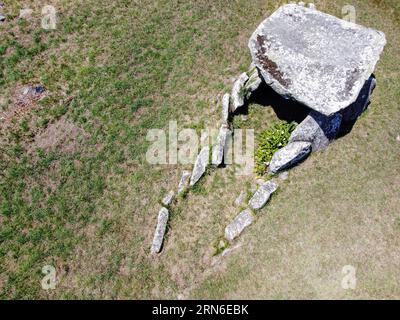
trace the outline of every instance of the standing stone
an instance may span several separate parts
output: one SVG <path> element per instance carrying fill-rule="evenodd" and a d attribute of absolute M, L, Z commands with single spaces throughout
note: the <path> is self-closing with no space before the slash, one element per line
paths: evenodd
<path fill-rule="evenodd" d="M 158 216 L 158 220 L 157 225 L 154 236 L 153 241 L 151 248 L 151 252 L 152 254 L 159 253 L 161 250 L 168 220 L 169 216 L 169 214 L 168 209 L 167 209 L 163 207 L 163 208 L 160 209 Z"/>
<path fill-rule="evenodd" d="M 243 211 L 225 228 L 225 238 L 230 241 L 231 241 L 241 234 L 243 230 L 253 222 L 254 218 L 252 213 L 251 210 L 247 209 Z"/>
<path fill-rule="evenodd" d="M 175 196 L 175 192 L 174 191 L 170 191 L 162 200 L 162 204 L 166 206 L 169 206 L 172 202 Z"/>
<path fill-rule="evenodd" d="M 207 167 L 209 163 L 209 155 L 210 149 L 208 146 L 204 146 L 197 157 L 192 173 L 190 182 L 190 186 L 191 186 L 195 185 L 205 172 Z"/>
<path fill-rule="evenodd" d="M 186 170 L 185 169 L 182 173 L 182 175 L 180 181 L 178 185 L 178 195 L 182 193 L 188 185 L 191 174 L 191 172 Z"/>
<path fill-rule="evenodd" d="M 258 210 L 264 207 L 267 202 L 272 194 L 273 193 L 277 190 L 278 186 L 274 181 L 270 180 L 261 185 L 252 197 L 249 202 L 249 207 L 250 207 L 255 210 Z"/>
<path fill-rule="evenodd" d="M 234 112 L 239 108 L 243 106 L 244 104 L 244 99 L 246 94 L 244 86 L 246 82 L 248 79 L 248 77 L 246 73 L 242 73 L 235 82 L 232 89 L 231 98 L 231 111 Z"/>
<path fill-rule="evenodd" d="M 291 142 L 284 147 L 277 151 L 273 156 L 269 165 L 269 173 L 275 173 L 279 171 L 290 167 L 299 162 L 308 156 L 311 151 L 311 142 Z"/>
<path fill-rule="evenodd" d="M 342 116 L 339 112 L 331 116 L 326 116 L 322 114 L 315 111 L 311 111 L 309 115 L 300 123 L 292 133 L 288 143 L 298 141 L 310 142 L 312 147 L 312 151 L 324 149 L 329 145 L 330 140 L 334 139 L 337 134 L 339 130 L 342 119 Z"/>
<path fill-rule="evenodd" d="M 350 122 L 356 120 L 367 107 L 370 101 L 370 96 L 376 85 L 376 79 L 372 74 L 369 79 L 365 83 L 359 94 L 356 101 L 345 109 L 341 110 L 342 117 L 344 122 Z"/>
<path fill-rule="evenodd" d="M 227 124 L 229 120 L 230 101 L 230 97 L 229 93 L 225 93 L 222 99 L 222 122 L 225 124 Z"/>
<path fill-rule="evenodd" d="M 373 71 L 386 42 L 385 36 L 382 32 L 361 26 L 312 9 L 294 4 L 288 4 L 282 6 L 259 25 L 249 40 L 249 47 L 253 61 L 259 70 L 266 83 L 282 96 L 295 100 L 325 115 L 329 116 L 350 105 L 356 100 L 362 87 Z"/>
<path fill-rule="evenodd" d="M 246 94 L 246 98 L 249 99 L 251 95 L 254 91 L 258 89 L 258 88 L 262 82 L 262 78 L 260 77 L 259 72 L 257 68 L 254 63 L 251 63 L 249 70 L 247 74 L 249 78 L 246 83 L 245 86 Z"/>
<path fill-rule="evenodd" d="M 231 133 L 231 132 L 227 126 L 228 125 L 222 125 L 219 131 L 216 144 L 213 146 L 212 151 L 212 163 L 214 166 L 218 166 L 222 164 L 224 154 L 224 150 L 226 150 L 226 146 L 227 138 Z"/>
<path fill-rule="evenodd" d="M 243 202 L 247 194 L 245 191 L 241 191 L 241 192 L 237 198 L 236 198 L 234 202 L 235 206 L 240 206 Z"/>

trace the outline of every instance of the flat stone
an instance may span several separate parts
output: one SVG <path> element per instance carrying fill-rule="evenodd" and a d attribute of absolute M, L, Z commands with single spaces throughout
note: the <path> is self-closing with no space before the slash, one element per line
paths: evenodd
<path fill-rule="evenodd" d="M 311 111 L 309 115 L 300 123 L 292 133 L 289 139 L 289 143 L 292 142 L 299 141 L 310 142 L 313 151 L 324 149 L 328 146 L 331 140 L 335 138 L 339 130 L 342 119 L 342 116 L 339 112 L 331 116 L 326 116 L 320 113 L 315 111 Z"/>
<path fill-rule="evenodd" d="M 157 226 L 155 232 L 151 248 L 151 252 L 152 254 L 159 253 L 161 250 L 163 242 L 169 215 L 168 209 L 164 208 L 160 209 L 158 216 Z"/>
<path fill-rule="evenodd" d="M 244 229 L 252 223 L 254 219 L 253 215 L 250 209 L 246 209 L 240 213 L 236 217 L 225 229 L 225 238 L 230 241 L 234 240 L 237 237 L 242 233 Z"/>
<path fill-rule="evenodd" d="M 223 159 L 226 148 L 227 137 L 231 134 L 231 132 L 227 126 L 228 125 L 222 125 L 220 128 L 216 144 L 213 146 L 212 151 L 212 162 L 213 166 L 218 166 L 222 164 Z"/>
<path fill-rule="evenodd" d="M 360 116 L 362 112 L 364 112 L 370 102 L 370 97 L 376 85 L 376 79 L 372 74 L 369 79 L 365 83 L 359 94 L 356 101 L 346 108 L 340 111 L 343 117 L 343 122 L 350 122 L 356 120 Z"/>
<path fill-rule="evenodd" d="M 269 173 L 275 173 L 284 169 L 286 169 L 294 165 L 302 160 L 308 156 L 311 151 L 311 142 L 302 142 L 292 142 L 288 144 L 284 147 L 277 151 L 273 156 L 269 165 Z"/>
<path fill-rule="evenodd" d="M 230 101 L 230 95 L 227 93 L 223 95 L 222 102 L 222 122 L 226 124 L 227 124 L 229 119 Z"/>
<path fill-rule="evenodd" d="M 178 185 L 178 195 L 182 193 L 188 185 L 190 180 L 191 172 L 186 170 L 185 169 L 182 173 L 182 175 L 180 181 Z"/>
<path fill-rule="evenodd" d="M 202 148 L 196 160 L 192 173 L 190 182 L 190 186 L 191 186 L 195 185 L 205 172 L 207 167 L 209 163 L 209 156 L 210 148 L 207 146 Z"/>
<path fill-rule="evenodd" d="M 331 115 L 355 102 L 362 87 L 373 71 L 386 42 L 384 33 L 352 23 L 312 9 L 294 4 L 288 4 L 282 6 L 259 25 L 249 40 L 249 47 L 253 61 L 258 68 L 266 83 L 282 96 L 295 100 L 327 116 Z"/>
<path fill-rule="evenodd" d="M 241 191 L 241 192 L 237 198 L 236 198 L 234 202 L 235 206 L 240 206 L 243 202 L 247 194 L 245 191 Z"/>
<path fill-rule="evenodd" d="M 264 183 L 260 186 L 252 197 L 249 202 L 249 207 L 250 207 L 255 210 L 258 210 L 264 207 L 267 202 L 272 194 L 273 193 L 277 190 L 278 186 L 274 181 L 270 180 Z"/>
<path fill-rule="evenodd" d="M 248 79 L 248 77 L 246 73 L 242 73 L 235 82 L 232 89 L 231 98 L 231 112 L 235 112 L 236 110 L 244 105 L 244 101 L 245 95 L 244 86 L 246 82 Z"/>
<path fill-rule="evenodd" d="M 166 206 L 169 206 L 172 202 L 175 196 L 175 192 L 174 191 L 170 191 L 162 200 L 162 204 Z"/>

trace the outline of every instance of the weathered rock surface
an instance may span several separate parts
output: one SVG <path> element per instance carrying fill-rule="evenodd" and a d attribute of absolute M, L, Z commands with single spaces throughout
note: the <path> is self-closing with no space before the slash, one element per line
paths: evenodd
<path fill-rule="evenodd" d="M 180 181 L 178 185 L 178 195 L 184 191 L 187 186 L 188 186 L 191 174 L 191 172 L 186 170 L 185 169 L 182 173 L 182 175 Z"/>
<path fill-rule="evenodd" d="M 324 149 L 328 146 L 330 141 L 335 138 L 339 130 L 342 119 L 342 116 L 339 112 L 331 116 L 326 116 L 316 111 L 312 111 L 296 128 L 292 133 L 290 137 L 289 142 L 301 141 L 310 142 L 312 147 L 312 151 Z"/>
<path fill-rule="evenodd" d="M 270 180 L 261 185 L 257 190 L 250 200 L 249 203 L 249 207 L 250 207 L 255 210 L 258 210 L 265 206 L 271 195 L 277 190 L 278 186 L 274 181 Z"/>
<path fill-rule="evenodd" d="M 210 149 L 208 146 L 204 147 L 203 147 L 197 157 L 192 173 L 190 182 L 190 186 L 191 186 L 195 185 L 204 173 L 209 163 L 209 155 Z"/>
<path fill-rule="evenodd" d="M 345 109 L 341 110 L 342 117 L 344 122 L 350 122 L 356 120 L 367 107 L 370 101 L 370 96 L 376 85 L 376 79 L 372 74 L 369 79 L 365 83 L 359 94 L 356 101 Z"/>
<path fill-rule="evenodd" d="M 288 4 L 282 6 L 269 17 L 262 22 L 250 38 L 249 45 L 253 61 L 258 68 L 266 83 L 281 95 L 295 100 L 321 113 L 329 116 L 350 105 L 356 100 L 362 87 L 373 71 L 386 42 L 385 36 L 382 32 L 355 24 L 318 11 L 294 4 Z"/>
<path fill-rule="evenodd" d="M 223 97 L 222 100 L 222 122 L 226 124 L 227 124 L 229 119 L 230 103 L 230 96 L 227 92 Z"/>
<path fill-rule="evenodd" d="M 158 216 L 157 226 L 155 232 L 151 248 L 151 252 L 152 254 L 159 253 L 161 250 L 164 237 L 168 220 L 169 216 L 169 214 L 168 209 L 167 209 L 163 207 L 163 208 L 160 209 Z"/>
<path fill-rule="evenodd" d="M 222 164 L 223 159 L 226 148 L 227 137 L 231 134 L 231 132 L 227 126 L 228 125 L 222 125 L 220 128 L 216 144 L 213 146 L 212 151 L 212 163 L 214 166 L 218 166 Z"/>
<path fill-rule="evenodd" d="M 2 22 L 6 20 L 6 19 L 5 15 L 4 15 L 0 13 L 0 22 Z"/>
<path fill-rule="evenodd" d="M 235 238 L 241 234 L 243 230 L 253 222 L 254 218 L 252 213 L 250 209 L 246 209 L 240 213 L 236 217 L 225 229 L 225 238 L 230 241 L 234 240 Z"/>
<path fill-rule="evenodd" d="M 242 73 L 235 82 L 232 89 L 231 98 L 231 112 L 235 112 L 236 110 L 244 105 L 244 101 L 245 95 L 244 86 L 246 82 L 248 79 L 248 77 L 246 73 Z"/>
<path fill-rule="evenodd" d="M 169 206 L 172 202 L 175 196 L 175 192 L 174 191 L 170 191 L 162 200 L 162 204 L 166 206 Z"/>
<path fill-rule="evenodd" d="M 307 157 L 311 151 L 311 142 L 292 142 L 287 145 L 276 152 L 273 156 L 269 165 L 269 173 L 275 173 L 279 171 L 290 167 Z"/>

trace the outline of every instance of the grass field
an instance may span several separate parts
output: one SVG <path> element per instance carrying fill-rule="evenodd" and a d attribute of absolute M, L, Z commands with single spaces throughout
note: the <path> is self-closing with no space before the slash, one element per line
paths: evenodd
<path fill-rule="evenodd" d="M 258 215 L 255 223 L 233 244 L 231 254 L 214 258 L 213 253 L 226 225 L 239 212 L 233 203 L 240 191 L 254 188 L 255 176 L 237 177 L 232 167 L 211 171 L 193 192 L 173 206 L 163 253 L 155 258 L 149 254 L 160 199 L 178 184 L 183 165 L 149 165 L 145 159 L 147 130 L 153 128 L 167 129 L 169 120 L 177 120 L 179 128 L 216 128 L 220 113 L 216 98 L 231 88 L 233 78 L 246 69 L 251 61 L 246 42 L 258 24 L 284 1 L 270 1 L 82 0 L 24 1 L 5 1 L 6 22 L 0 23 L 0 113 L 10 121 L 0 123 L 0 299 L 165 298 L 228 299 L 293 298 L 331 299 L 368 298 L 400 298 L 400 140 L 400 66 L 400 8 L 398 0 L 350 1 L 356 9 L 358 23 L 384 31 L 388 42 L 375 71 L 377 82 L 370 107 L 357 122 L 350 133 L 332 143 L 326 151 L 313 154 L 303 164 L 289 171 L 289 179 L 281 183 L 279 191 Z M 271 108 L 252 104 L 248 121 L 236 120 L 235 125 L 242 128 L 255 128 L 258 134 L 277 118 Z M 16 103 L 19 88 L 27 84 L 43 84 L 46 89 L 43 98 L 20 110 Z M 41 7 L 50 3 L 57 8 L 57 29 L 49 31 L 40 28 Z M 45 264 L 56 267 L 58 284 L 54 290 L 42 290 L 42 268 Z M 355 290 L 341 289 L 342 267 L 349 264 L 356 268 L 357 286 Z M 341 17 L 341 7 L 349 2 L 340 1 L 315 1 L 317 9 Z M 24 6 L 34 9 L 31 20 L 18 20 L 19 9 Z"/>

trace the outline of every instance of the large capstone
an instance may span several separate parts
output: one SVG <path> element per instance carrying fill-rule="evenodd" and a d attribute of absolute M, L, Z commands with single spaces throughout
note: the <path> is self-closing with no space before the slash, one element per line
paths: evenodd
<path fill-rule="evenodd" d="M 311 151 L 311 142 L 303 142 L 292 142 L 277 151 L 273 156 L 269 165 L 269 172 L 272 173 L 277 173 L 277 172 L 288 168 L 296 164 L 304 159 L 308 156 Z"/>
<path fill-rule="evenodd" d="M 373 71 L 386 42 L 385 36 L 382 32 L 355 24 L 318 11 L 294 4 L 288 4 L 282 6 L 259 25 L 249 40 L 249 46 L 253 61 L 258 68 L 266 83 L 283 96 L 297 101 L 327 116 L 331 115 L 347 107 L 356 101 L 362 87 Z"/>
<path fill-rule="evenodd" d="M 339 130 L 342 119 L 342 116 L 339 112 L 331 116 L 326 116 L 316 111 L 312 111 L 296 128 L 292 133 L 290 137 L 289 142 L 300 141 L 310 142 L 312 147 L 313 151 L 324 149 L 328 146 L 330 141 L 334 139 Z"/>

